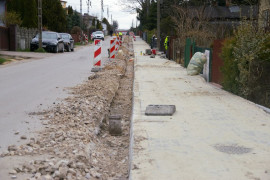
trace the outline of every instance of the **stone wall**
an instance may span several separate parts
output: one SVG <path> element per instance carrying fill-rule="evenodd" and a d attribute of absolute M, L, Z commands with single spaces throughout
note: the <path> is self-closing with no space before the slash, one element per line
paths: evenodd
<path fill-rule="evenodd" d="M 29 28 L 29 29 L 27 28 L 16 26 L 16 50 L 21 50 L 30 49 L 30 43 L 33 37 L 37 34 L 38 30 L 33 28 Z"/>

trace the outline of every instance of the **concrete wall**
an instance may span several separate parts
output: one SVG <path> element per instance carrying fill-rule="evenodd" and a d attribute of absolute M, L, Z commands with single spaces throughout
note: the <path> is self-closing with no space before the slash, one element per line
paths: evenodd
<path fill-rule="evenodd" d="M 29 29 L 21 27 L 16 26 L 16 50 L 22 49 L 20 50 L 29 49 L 30 49 L 30 43 L 33 37 L 37 34 L 38 30 L 36 29 L 31 28 Z"/>

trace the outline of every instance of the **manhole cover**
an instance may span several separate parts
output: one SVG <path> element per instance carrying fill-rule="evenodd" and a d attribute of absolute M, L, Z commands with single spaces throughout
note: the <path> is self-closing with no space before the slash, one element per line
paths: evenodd
<path fill-rule="evenodd" d="M 175 113 L 176 109 L 175 105 L 148 105 L 146 108 L 145 115 L 150 116 L 171 116 Z"/>
<path fill-rule="evenodd" d="M 229 154 L 243 154 L 251 152 L 252 149 L 250 148 L 245 147 L 241 146 L 236 145 L 238 144 L 228 145 L 222 145 L 218 144 L 214 146 L 215 149 L 221 152 Z"/>

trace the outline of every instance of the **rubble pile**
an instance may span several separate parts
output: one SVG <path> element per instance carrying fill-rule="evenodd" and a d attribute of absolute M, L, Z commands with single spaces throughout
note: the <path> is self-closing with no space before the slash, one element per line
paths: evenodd
<path fill-rule="evenodd" d="M 24 173 L 31 174 L 30 180 L 39 179 L 37 180 L 64 179 L 70 180 L 81 179 L 128 179 L 128 158 L 129 136 L 129 123 L 131 114 L 132 102 L 133 66 L 132 53 L 126 48 L 121 48 L 122 50 L 114 61 L 110 61 L 103 70 L 90 76 L 86 82 L 71 89 L 71 96 L 65 99 L 65 101 L 57 105 L 51 109 L 40 113 L 42 122 L 45 128 L 35 138 L 31 138 L 28 143 L 20 146 L 13 145 L 8 147 L 8 152 L 2 154 L 1 157 L 10 156 L 42 156 L 46 155 L 46 158 L 36 160 L 32 160 L 12 169 L 10 174 L 14 177 L 18 173 Z M 123 131 L 122 136 L 113 136 L 109 134 L 108 128 L 109 124 L 108 119 L 108 115 L 120 114 Z M 132 47 L 131 40 L 127 37 L 124 41 L 124 45 L 128 47 Z"/>

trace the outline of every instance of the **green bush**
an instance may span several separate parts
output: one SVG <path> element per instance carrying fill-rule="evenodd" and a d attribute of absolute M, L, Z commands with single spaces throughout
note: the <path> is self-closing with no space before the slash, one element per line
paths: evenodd
<path fill-rule="evenodd" d="M 22 23 L 22 21 L 20 17 L 20 16 L 21 15 L 16 12 L 12 11 L 10 12 L 6 12 L 5 15 L 1 15 L 0 18 L 4 23 L 4 25 L 5 23 L 7 27 L 13 24 L 21 25 Z"/>
<path fill-rule="evenodd" d="M 270 50 L 268 47 L 270 39 L 270 35 L 265 33 L 262 29 L 259 29 L 250 23 L 248 22 L 243 22 L 234 33 L 236 40 L 235 46 L 233 51 L 233 55 L 237 64 L 239 72 L 239 77 L 237 80 L 239 84 L 240 90 L 240 95 L 246 98 L 248 98 L 250 94 L 252 94 L 256 87 L 256 82 L 260 77 L 260 72 L 255 72 L 253 67 L 257 67 L 262 61 L 269 61 L 270 55 Z M 257 70 L 260 71 L 260 69 Z"/>
<path fill-rule="evenodd" d="M 223 87 L 227 90 L 248 99 L 256 101 L 262 99 L 261 94 L 268 92 L 261 92 L 267 89 L 263 86 L 268 86 L 269 83 L 265 83 L 265 79 L 270 76 L 269 68 L 270 60 L 270 34 L 265 33 L 263 30 L 253 25 L 252 23 L 244 21 L 234 32 L 234 38 L 226 40 L 222 49 L 221 57 L 224 61 L 224 65 L 221 69 L 224 78 L 223 81 Z"/>
<path fill-rule="evenodd" d="M 234 58 L 233 52 L 236 41 L 236 39 L 235 38 L 231 38 L 224 41 L 221 56 L 222 60 L 223 58 L 224 64 L 221 69 L 221 71 L 223 74 L 223 80 L 222 84 L 225 90 L 229 91 L 235 94 L 239 94 L 239 87 L 237 79 L 238 79 L 239 75 L 239 71 L 237 65 L 237 63 Z"/>

